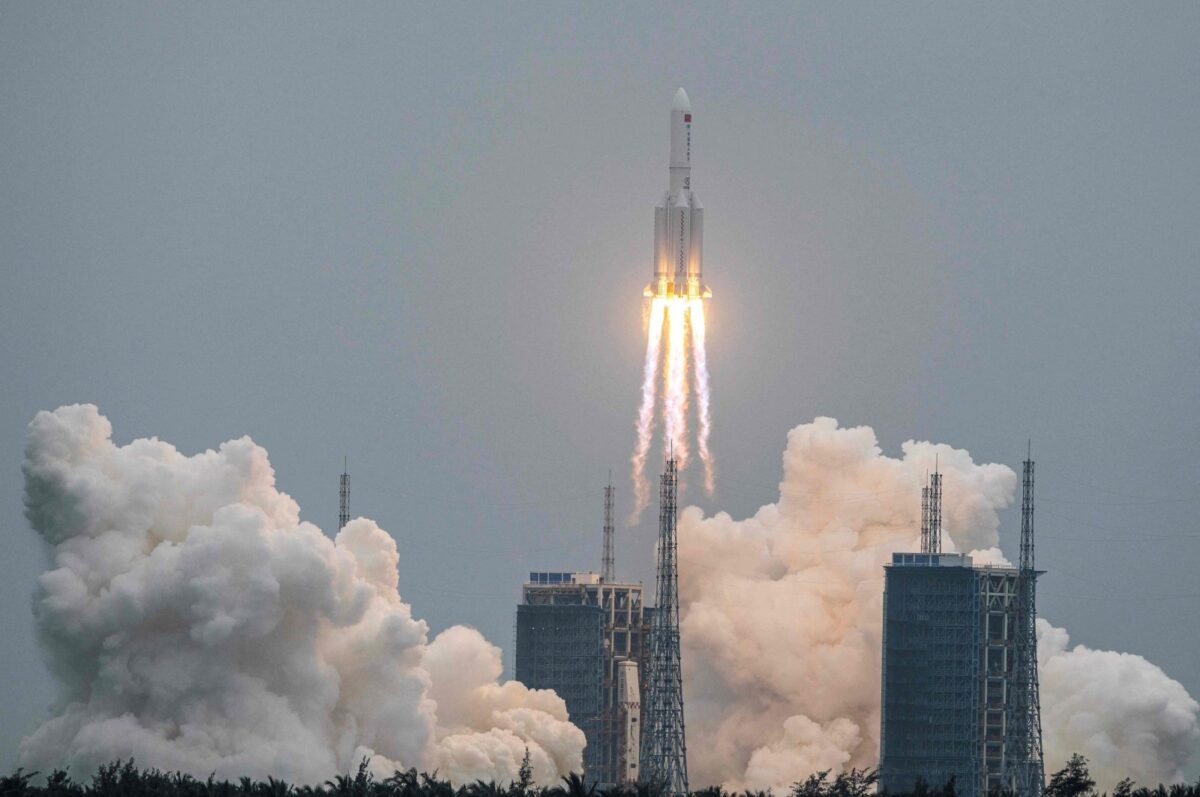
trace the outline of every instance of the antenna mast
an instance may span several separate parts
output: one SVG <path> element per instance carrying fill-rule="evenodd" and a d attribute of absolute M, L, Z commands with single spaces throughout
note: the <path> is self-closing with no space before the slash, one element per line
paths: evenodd
<path fill-rule="evenodd" d="M 603 537 L 602 581 L 611 582 L 615 579 L 614 572 L 615 566 L 613 545 L 614 529 L 613 515 L 614 511 L 614 488 L 611 481 L 611 469 L 609 473 L 608 484 L 604 490 L 604 514 Z"/>
<path fill-rule="evenodd" d="M 339 517 L 338 526 L 339 532 L 350 521 L 349 507 L 350 485 L 350 478 L 348 472 L 348 458 L 344 458 L 344 468 L 340 478 L 339 503 Z"/>
<path fill-rule="evenodd" d="M 926 475 L 926 483 L 921 490 L 921 530 L 920 549 L 921 553 L 930 553 L 930 488 L 928 482 L 928 472 Z"/>
<path fill-rule="evenodd" d="M 935 463 L 935 472 L 930 476 L 929 497 L 929 538 L 928 553 L 938 554 L 942 553 L 942 474 Z"/>

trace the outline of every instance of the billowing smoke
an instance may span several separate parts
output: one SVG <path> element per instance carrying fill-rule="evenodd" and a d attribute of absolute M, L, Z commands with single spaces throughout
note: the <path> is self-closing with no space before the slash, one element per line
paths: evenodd
<path fill-rule="evenodd" d="M 1050 753 L 1059 752 L 1056 762 L 1068 751 L 1077 751 L 1088 757 L 1092 774 L 1103 788 L 1127 776 L 1143 784 L 1183 780 L 1182 769 L 1200 736 L 1196 722 L 1200 706 L 1178 682 L 1168 677 L 1161 669 L 1136 654 L 1094 650 L 1080 644 L 1068 649 L 1068 632 L 1040 620 L 1038 624 L 1039 658 L 1045 743 Z"/>
<path fill-rule="evenodd" d="M 817 770 L 877 765 L 879 742 L 882 568 L 893 552 L 919 547 L 920 487 L 938 459 L 944 478 L 944 550 L 968 550 L 980 563 L 1005 561 L 997 547 L 998 511 L 1013 501 L 1016 475 L 1004 465 L 974 463 L 968 452 L 930 443 L 906 442 L 900 459 L 884 456 L 870 427 L 840 428 L 832 418 L 818 418 L 789 432 L 779 500 L 741 521 L 722 513 L 707 519 L 693 506 L 680 517 L 681 620 L 691 781 L 781 790 Z M 1059 768 L 1072 751 L 1090 756 L 1102 788 L 1128 773 L 1143 782 L 1177 779 L 1200 731 L 1200 708 L 1179 684 L 1140 656 L 1066 648 L 1066 632 L 1040 624 L 1043 719 L 1048 771 Z"/>
<path fill-rule="evenodd" d="M 454 626 L 428 642 L 428 628 L 399 596 L 395 541 L 370 520 L 354 519 L 331 541 L 316 526 L 299 520 L 299 507 L 277 488 L 266 451 L 245 437 L 189 458 L 156 438 L 114 446 L 109 422 L 90 404 L 39 413 L 32 423 L 25 464 L 27 516 L 51 548 L 53 564 L 39 579 L 34 605 L 37 630 L 61 690 L 51 718 L 23 742 L 19 762 L 29 768 L 68 766 L 79 775 L 113 759 L 135 757 L 141 764 L 206 776 L 276 776 L 310 784 L 351 769 L 366 755 L 378 772 L 413 766 L 463 782 L 476 778 L 513 780 L 528 748 L 536 780 L 546 784 L 581 766 L 584 735 L 567 720 L 565 705 L 553 692 L 528 689 L 517 682 L 500 683 L 500 651 L 472 629 Z"/>

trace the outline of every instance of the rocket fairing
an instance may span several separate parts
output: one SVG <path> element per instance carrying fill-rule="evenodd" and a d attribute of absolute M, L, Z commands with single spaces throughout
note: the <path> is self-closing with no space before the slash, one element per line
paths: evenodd
<path fill-rule="evenodd" d="M 653 281 L 645 288 L 645 297 L 660 297 L 710 298 L 711 292 L 702 282 L 702 256 L 703 210 L 698 197 L 691 189 L 690 170 L 692 116 L 689 98 L 681 87 L 675 95 L 671 111 L 670 150 L 669 170 L 670 176 L 669 190 L 655 210 L 655 239 L 653 257 Z"/>

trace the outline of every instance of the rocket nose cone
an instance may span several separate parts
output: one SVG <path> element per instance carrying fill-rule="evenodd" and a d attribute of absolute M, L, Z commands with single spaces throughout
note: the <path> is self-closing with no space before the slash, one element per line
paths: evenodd
<path fill-rule="evenodd" d="M 674 97 L 671 110 L 675 111 L 690 112 L 690 100 L 685 90 L 681 86 Z"/>

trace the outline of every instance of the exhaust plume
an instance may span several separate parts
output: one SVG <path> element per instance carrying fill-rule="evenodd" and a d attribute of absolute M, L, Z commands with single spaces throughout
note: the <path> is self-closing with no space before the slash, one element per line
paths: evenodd
<path fill-rule="evenodd" d="M 675 457 L 680 472 L 686 468 L 690 460 L 688 425 L 690 402 L 688 373 L 689 361 L 694 374 L 693 386 L 696 396 L 697 446 L 704 470 L 706 492 L 711 496 L 714 488 L 714 460 L 708 444 L 711 426 L 709 377 L 705 349 L 705 325 L 703 300 L 676 296 L 654 296 L 649 305 L 646 358 L 644 364 L 640 406 L 636 426 L 638 435 L 631 461 L 635 500 L 629 523 L 636 523 L 649 502 L 650 486 L 645 474 L 646 459 L 652 443 L 656 416 L 657 386 L 660 370 L 662 375 L 663 457 Z M 664 335 L 667 343 L 665 355 L 662 350 Z"/>
<path fill-rule="evenodd" d="M 686 328 L 687 306 L 682 299 L 669 300 L 667 311 L 668 331 L 668 348 L 664 378 L 665 420 L 664 425 L 668 452 L 677 459 L 679 470 L 686 469 L 689 459 L 687 425 L 688 396 Z"/>
<path fill-rule="evenodd" d="M 645 464 L 653 439 L 657 390 L 657 380 L 665 313 L 665 302 L 655 301 L 650 304 L 647 334 L 647 345 L 643 373 L 642 394 L 636 427 L 638 436 L 632 460 L 633 470 L 632 477 L 635 493 L 635 503 L 630 522 L 634 522 L 649 502 L 649 484 L 645 476 Z"/>
<path fill-rule="evenodd" d="M 880 677 L 883 566 L 894 551 L 919 549 L 920 484 L 937 456 L 944 479 L 944 550 L 970 552 L 980 563 L 1005 561 L 997 546 L 1000 510 L 1012 501 L 1017 476 L 1004 465 L 975 463 L 966 451 L 925 442 L 905 442 L 900 459 L 884 456 L 870 427 L 841 428 L 833 418 L 818 418 L 789 432 L 778 499 L 742 521 L 723 513 L 707 518 L 695 506 L 683 510 L 679 523 L 681 622 L 688 728 L 694 782 L 724 784 L 728 789 L 775 789 L 777 793 L 816 770 L 877 766 L 879 749 Z M 1066 647 L 1066 632 L 1039 622 L 1042 703 L 1047 772 L 1056 771 L 1075 750 L 1090 756 L 1100 788 L 1108 788 L 1126 772 L 1147 783 L 1177 780 L 1200 730 L 1200 707 L 1179 684 L 1140 656 Z M 1114 684 L 1137 684 L 1131 695 Z"/>
<path fill-rule="evenodd" d="M 703 300 L 693 298 L 689 303 L 689 314 L 693 343 L 693 353 L 695 376 L 695 389 L 698 403 L 697 412 L 698 419 L 697 444 L 704 468 L 705 488 L 707 494 L 711 497 L 715 488 L 715 466 L 708 444 L 711 428 L 710 392 L 706 353 L 706 330 Z"/>
<path fill-rule="evenodd" d="M 34 601 L 35 625 L 60 691 L 52 716 L 20 746 L 20 765 L 31 768 L 67 767 L 84 774 L 113 759 L 134 757 L 142 764 L 207 777 L 273 776 L 310 784 L 353 769 L 364 755 L 383 774 L 397 768 L 436 769 L 456 783 L 482 779 L 513 780 L 528 748 L 535 779 L 546 785 L 581 767 L 584 735 L 568 721 L 565 705 L 552 691 L 530 690 L 517 682 L 500 683 L 500 651 L 472 629 L 454 626 L 428 641 L 428 627 L 399 595 L 395 540 L 369 519 L 353 519 L 331 541 L 313 524 L 300 521 L 298 504 L 277 489 L 267 453 L 245 436 L 191 457 L 154 438 L 114 446 L 110 422 L 89 404 L 39 413 L 31 424 L 24 466 L 26 515 L 49 546 L 53 564 L 39 579 Z"/>

